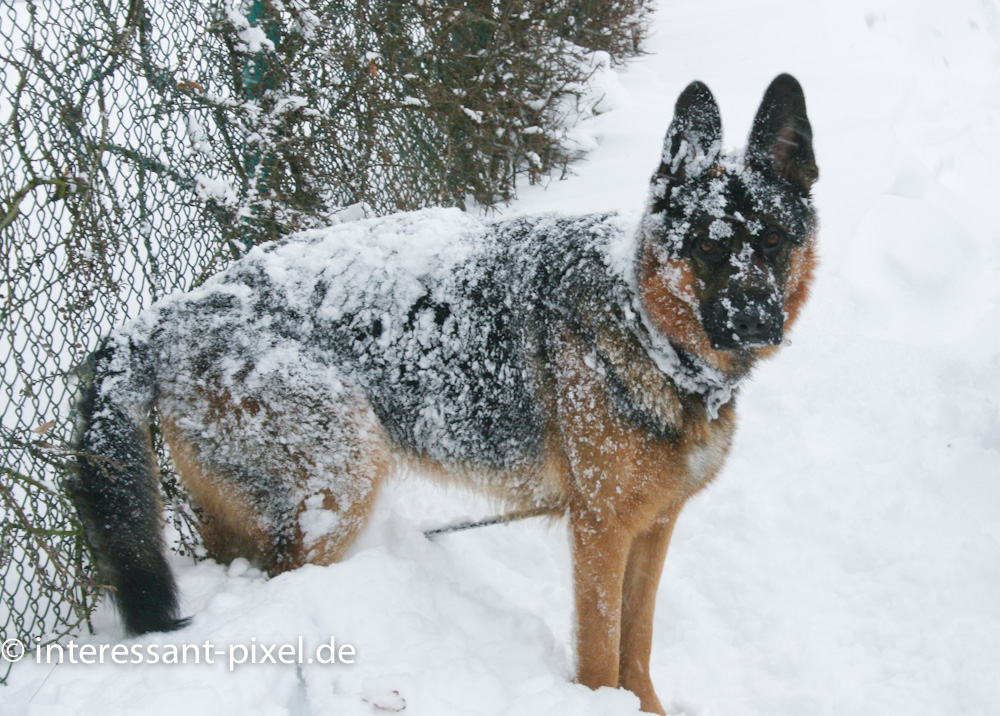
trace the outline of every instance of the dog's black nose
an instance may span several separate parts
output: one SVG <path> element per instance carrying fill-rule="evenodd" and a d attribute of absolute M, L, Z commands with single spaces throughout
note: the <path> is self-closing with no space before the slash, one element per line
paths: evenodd
<path fill-rule="evenodd" d="M 783 338 L 784 316 L 778 305 L 772 302 L 737 300 L 728 297 L 717 302 L 704 312 L 702 322 L 713 348 L 720 350 L 734 350 L 780 344 Z"/>
<path fill-rule="evenodd" d="M 781 342 L 783 330 L 781 317 L 757 307 L 752 306 L 737 313 L 731 318 L 731 325 L 735 335 L 734 337 L 737 343 L 747 345 L 776 345 Z"/>

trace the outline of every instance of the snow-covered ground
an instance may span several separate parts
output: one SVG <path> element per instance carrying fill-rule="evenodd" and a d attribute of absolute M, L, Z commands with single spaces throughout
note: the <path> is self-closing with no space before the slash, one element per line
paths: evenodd
<path fill-rule="evenodd" d="M 607 83 L 606 112 L 582 130 L 598 144 L 567 181 L 526 189 L 512 212 L 634 209 L 641 206 L 676 96 L 691 79 L 705 80 L 720 102 L 728 145 L 742 145 L 764 87 L 779 71 L 794 73 L 805 89 L 821 176 L 815 191 L 822 221 L 822 263 L 811 302 L 792 336 L 793 343 L 743 390 L 738 441 L 721 478 L 688 506 L 678 525 L 658 598 L 652 665 L 660 700 L 677 715 L 988 716 L 1000 704 L 1000 430 L 1000 224 L 993 218 L 1000 154 L 1000 18 L 993 0 L 846 0 L 806 3 L 789 0 L 662 0 L 647 56 Z M 176 562 L 191 628 L 126 642 L 130 648 L 200 645 L 203 664 L 112 664 L 47 665 L 21 661 L 0 695 L 3 716 L 130 713 L 204 716 L 407 712 L 415 716 L 637 714 L 639 701 L 627 692 L 574 685 L 568 545 L 563 526 L 525 523 L 425 540 L 420 530 L 465 515 L 488 514 L 490 506 L 411 480 L 385 493 L 372 525 L 346 562 L 327 568 L 306 568 L 269 581 L 245 565 Z M 332 637 L 354 663 L 251 664 L 251 648 L 287 644 L 293 659 L 301 635 L 307 659 Z M 89 645 L 114 644 L 122 637 L 109 609 L 100 610 Z M 229 654 L 240 658 L 246 648 L 247 663 L 229 669 Z M 204 664 L 205 641 L 221 653 Z"/>

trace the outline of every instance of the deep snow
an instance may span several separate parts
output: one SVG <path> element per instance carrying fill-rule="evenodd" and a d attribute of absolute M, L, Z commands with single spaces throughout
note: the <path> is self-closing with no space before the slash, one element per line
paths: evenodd
<path fill-rule="evenodd" d="M 647 56 L 608 82 L 606 112 L 580 131 L 597 145 L 567 181 L 526 189 L 511 212 L 627 210 L 641 206 L 676 96 L 691 79 L 705 80 L 720 102 L 727 146 L 742 145 L 765 86 L 780 71 L 792 72 L 805 88 L 821 177 L 814 193 L 821 216 L 821 265 L 813 296 L 785 350 L 743 389 L 736 446 L 719 480 L 687 507 L 679 522 L 658 598 L 652 665 L 660 699 L 678 715 L 988 715 L 1000 700 L 1000 446 L 1000 246 L 990 174 L 1000 165 L 1000 26 L 995 3 L 985 0 L 852 0 L 807 4 L 789 0 L 662 2 Z M 638 700 L 622 691 L 592 692 L 573 683 L 568 545 L 563 527 L 529 522 L 425 540 L 419 530 L 461 517 L 489 513 L 488 505 L 411 480 L 384 494 L 374 521 L 347 560 L 330 568 L 307 568 L 267 581 L 245 565 L 176 562 L 191 628 L 174 634 L 147 636 L 131 644 L 293 644 L 302 635 L 312 649 L 332 636 L 357 648 L 354 664 L 244 665 L 229 673 L 223 656 L 216 665 L 17 665 L 0 697 L 3 714 L 368 714 L 405 707 L 407 714 L 632 714 Z M 90 644 L 115 643 L 122 636 L 109 609 L 99 611 Z"/>

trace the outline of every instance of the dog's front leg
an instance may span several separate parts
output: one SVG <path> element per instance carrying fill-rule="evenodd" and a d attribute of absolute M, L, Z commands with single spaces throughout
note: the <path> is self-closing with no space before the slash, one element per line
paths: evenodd
<path fill-rule="evenodd" d="M 621 633 L 622 586 L 628 552 L 628 545 L 616 520 L 605 518 L 589 512 L 571 510 L 576 611 L 577 681 L 593 689 L 603 686 L 617 687 L 619 683 L 619 656 Z"/>
<path fill-rule="evenodd" d="M 665 714 L 652 684 L 649 671 L 655 599 L 665 557 L 676 520 L 680 510 L 679 506 L 666 511 L 648 529 L 636 536 L 631 545 L 624 577 L 620 661 L 620 685 L 636 694 L 640 699 L 643 712 Z"/>

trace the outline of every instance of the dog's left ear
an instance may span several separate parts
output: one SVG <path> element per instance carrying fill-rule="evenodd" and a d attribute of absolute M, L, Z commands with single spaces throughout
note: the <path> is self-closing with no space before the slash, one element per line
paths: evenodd
<path fill-rule="evenodd" d="M 750 164 L 760 169 L 770 168 L 804 194 L 808 194 L 819 175 L 813 152 L 811 126 L 807 116 L 803 91 L 798 81 L 789 74 L 782 74 L 775 78 L 767 89 L 753 124 L 748 144 L 747 155 Z"/>
<path fill-rule="evenodd" d="M 688 85 L 676 101 L 674 115 L 665 138 L 659 167 L 651 178 L 652 198 L 651 213 L 659 213 L 667 208 L 672 188 L 683 183 L 694 174 L 710 165 L 720 150 L 722 129 L 718 106 L 709 88 L 703 82 L 695 81 Z"/>

